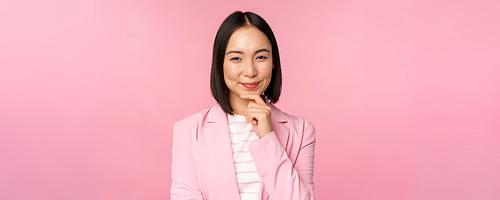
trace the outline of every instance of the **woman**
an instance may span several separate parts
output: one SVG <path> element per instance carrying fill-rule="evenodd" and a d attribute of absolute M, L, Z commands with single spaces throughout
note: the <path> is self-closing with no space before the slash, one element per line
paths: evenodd
<path fill-rule="evenodd" d="M 174 127 L 172 165 L 172 180 L 171 195 L 172 199 L 207 199 L 211 200 L 258 199 L 289 200 L 294 199 L 314 199 L 313 171 L 315 139 L 315 129 L 313 124 L 302 118 L 284 113 L 273 105 L 277 102 L 281 92 L 281 68 L 277 43 L 273 33 L 266 21 L 257 14 L 237 11 L 227 17 L 218 30 L 214 44 L 211 77 L 211 87 L 212 93 L 218 104 L 193 114 L 175 123 Z"/>

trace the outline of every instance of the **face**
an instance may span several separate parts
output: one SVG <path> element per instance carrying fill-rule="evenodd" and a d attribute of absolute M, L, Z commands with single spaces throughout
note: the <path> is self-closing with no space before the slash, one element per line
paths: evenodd
<path fill-rule="evenodd" d="M 272 62 L 272 58 L 271 45 L 266 35 L 256 28 L 252 26 L 248 27 L 242 27 L 233 32 L 228 42 L 226 49 L 223 67 L 225 82 L 230 91 L 229 94 L 229 99 L 239 98 L 243 94 L 253 94 L 260 95 L 266 90 L 271 80 L 273 67 Z"/>

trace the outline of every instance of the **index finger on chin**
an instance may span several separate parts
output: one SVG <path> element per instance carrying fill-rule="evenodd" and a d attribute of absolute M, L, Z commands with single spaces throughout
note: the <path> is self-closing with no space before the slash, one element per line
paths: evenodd
<path fill-rule="evenodd" d="M 265 104 L 264 100 L 259 96 L 261 95 L 249 94 L 244 94 L 240 96 L 242 97 L 240 98 L 254 100 L 256 103 L 261 104 Z"/>

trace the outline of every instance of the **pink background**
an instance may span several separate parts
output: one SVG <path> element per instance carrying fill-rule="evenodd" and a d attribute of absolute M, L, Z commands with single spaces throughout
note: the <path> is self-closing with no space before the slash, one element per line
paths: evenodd
<path fill-rule="evenodd" d="M 98 1 L 46 1 L 22 0 L 0 2 L 0 199 L 169 199 L 171 154 L 173 123 L 194 112 L 214 104 L 209 88 L 209 77 L 213 39 L 222 20 L 234 10 L 253 11 L 264 17 L 273 28 L 280 48 L 284 80 L 282 98 L 277 105 L 286 112 L 307 118 L 316 125 L 317 133 L 315 180 L 317 199 L 500 199 L 500 26 L 499 1 L 400 1 L 396 0 L 364 1 L 337 0 L 327 3 L 276 1 L 231 1 L 219 2 L 197 1 Z"/>

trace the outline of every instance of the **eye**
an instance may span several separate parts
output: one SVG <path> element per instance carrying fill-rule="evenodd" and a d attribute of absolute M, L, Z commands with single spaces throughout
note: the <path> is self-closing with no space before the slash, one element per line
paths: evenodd
<path fill-rule="evenodd" d="M 259 56 L 255 59 L 267 59 L 267 57 L 265 56 Z"/>
<path fill-rule="evenodd" d="M 229 59 L 233 61 L 238 61 L 242 59 L 238 57 L 233 57 Z"/>

